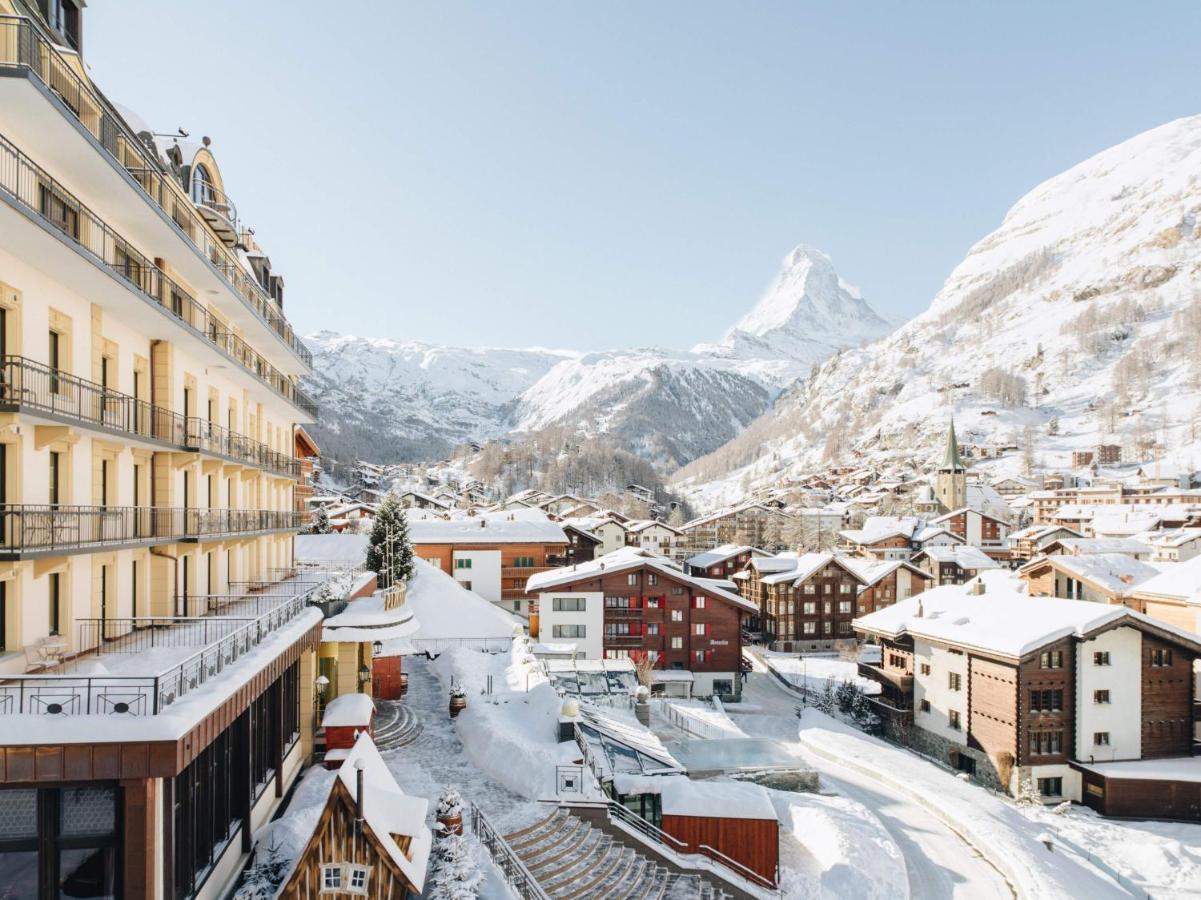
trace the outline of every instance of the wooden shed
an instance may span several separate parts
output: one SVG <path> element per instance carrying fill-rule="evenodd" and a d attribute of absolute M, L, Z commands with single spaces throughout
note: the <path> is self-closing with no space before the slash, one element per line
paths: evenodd
<path fill-rule="evenodd" d="M 1081 773 L 1081 801 L 1101 815 L 1130 818 L 1170 819 L 1201 822 L 1201 756 L 1156 760 L 1138 760 L 1122 762 L 1088 764 L 1072 762 L 1072 767 Z"/>
<path fill-rule="evenodd" d="M 373 737 L 375 710 L 372 699 L 368 694 L 357 693 L 338 696 L 326 706 L 321 722 L 325 735 L 325 761 L 327 768 L 335 768 L 343 763 L 361 732 Z"/>
<path fill-rule="evenodd" d="M 779 828 L 776 813 L 765 789 L 758 785 L 742 782 L 719 782 L 695 781 L 685 777 L 666 777 L 661 780 L 662 830 L 687 846 L 687 852 L 704 853 L 704 848 L 710 848 L 752 872 L 765 883 L 774 887 L 778 884 Z"/>

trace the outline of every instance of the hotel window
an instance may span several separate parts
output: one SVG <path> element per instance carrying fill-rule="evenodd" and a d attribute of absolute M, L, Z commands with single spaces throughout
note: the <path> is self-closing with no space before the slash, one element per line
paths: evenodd
<path fill-rule="evenodd" d="M 58 506 L 61 500 L 61 470 L 62 472 L 61 460 L 62 454 L 57 451 L 51 451 L 49 455 L 49 501 L 51 506 Z"/>
<path fill-rule="evenodd" d="M 922 663 L 920 666 L 920 674 L 925 675 L 929 675 L 931 672 L 931 668 L 930 664 L 926 663 Z"/>
<path fill-rule="evenodd" d="M 468 558 L 459 558 L 455 560 L 455 569 L 459 570 L 472 568 L 472 559 Z"/>
<path fill-rule="evenodd" d="M 671 594 L 677 596 L 682 595 L 686 593 L 685 589 L 681 586 L 673 586 L 671 589 Z"/>
<path fill-rule="evenodd" d="M 683 616 L 683 610 L 671 610 L 671 621 L 676 622 L 682 622 L 684 617 Z"/>
<path fill-rule="evenodd" d="M 1050 777 L 1048 778 L 1039 778 L 1037 781 L 1038 789 L 1041 796 L 1051 798 L 1062 797 L 1062 777 Z"/>
<path fill-rule="evenodd" d="M 51 573 L 48 577 L 49 611 L 50 615 L 49 622 L 49 631 L 54 634 L 61 634 L 61 573 Z"/>
<path fill-rule="evenodd" d="M 1062 731 L 1035 731 L 1030 733 L 1030 754 L 1036 756 L 1060 754 L 1062 747 Z"/>
<path fill-rule="evenodd" d="M 959 711 L 955 710 L 950 710 L 948 713 L 948 721 L 949 727 L 955 730 L 961 730 L 961 717 Z"/>
<path fill-rule="evenodd" d="M 1106 666 L 1110 665 L 1110 654 L 1107 650 L 1100 652 L 1094 652 L 1093 657 L 1093 664 L 1096 666 Z"/>
<path fill-rule="evenodd" d="M 948 686 L 951 691 L 960 691 L 962 688 L 961 673 L 952 672 L 948 674 Z"/>
<path fill-rule="evenodd" d="M 572 597 L 566 598 L 560 597 L 552 598 L 552 609 L 556 612 L 581 612 L 586 611 L 586 598 L 578 597 Z"/>
<path fill-rule="evenodd" d="M 802 622 L 802 630 L 805 635 L 816 635 L 816 623 L 811 621 Z"/>
<path fill-rule="evenodd" d="M 657 585 L 657 575 L 654 573 L 649 573 L 647 576 L 647 581 L 649 585 Z"/>
<path fill-rule="evenodd" d="M 694 653 L 694 662 L 698 664 L 709 664 L 712 660 L 712 651 L 702 650 L 696 650 Z"/>
<path fill-rule="evenodd" d="M 803 602 L 803 614 L 811 616 L 816 614 L 816 602 Z"/>
<path fill-rule="evenodd" d="M 1172 649 L 1153 649 L 1150 654 L 1150 663 L 1152 667 L 1171 667 L 1173 663 Z"/>
<path fill-rule="evenodd" d="M 825 621 L 823 624 L 823 633 L 828 636 L 832 633 L 832 623 L 829 621 Z"/>
<path fill-rule="evenodd" d="M 1097 746 L 1108 746 L 1110 743 L 1110 732 L 1095 732 L 1093 738 L 1093 743 Z"/>
<path fill-rule="evenodd" d="M 646 600 L 646 607 L 649 609 L 656 609 L 660 608 L 661 602 L 661 598 L 657 597 L 648 597 Z"/>
<path fill-rule="evenodd" d="M 552 631 L 555 638 L 586 638 L 586 626 L 582 624 L 571 624 L 569 625 L 554 625 Z"/>
<path fill-rule="evenodd" d="M 1063 689 L 1030 691 L 1030 706 L 1031 712 L 1057 712 L 1063 709 Z"/>
<path fill-rule="evenodd" d="M 705 636 L 707 633 L 707 623 L 694 623 L 694 634 L 697 636 Z"/>
<path fill-rule="evenodd" d="M 852 611 L 852 605 L 851 601 L 840 601 L 839 603 L 838 610 L 840 614 L 850 614 Z"/>
<path fill-rule="evenodd" d="M 627 577 L 627 584 L 632 586 L 638 584 L 638 575 L 635 573 L 630 573 Z"/>
<path fill-rule="evenodd" d="M 706 598 L 699 595 L 693 598 L 693 608 L 700 609 L 705 608 L 706 602 Z"/>
<path fill-rule="evenodd" d="M 805 594 L 817 594 L 817 585 L 813 584 L 805 584 Z"/>
<path fill-rule="evenodd" d="M 931 705 L 928 699 L 922 699 L 920 702 L 920 711 L 927 713 L 931 711 Z"/>
<path fill-rule="evenodd" d="M 1045 651 L 1040 654 L 1040 668 L 1047 669 L 1062 669 L 1064 656 L 1063 651 Z"/>
<path fill-rule="evenodd" d="M 838 623 L 838 631 L 840 635 L 846 636 L 851 634 L 851 623 L 846 621 L 842 621 Z"/>
<path fill-rule="evenodd" d="M 671 649 L 683 649 L 683 637 L 676 636 L 671 638 Z"/>
<path fill-rule="evenodd" d="M 646 634 L 652 636 L 657 636 L 659 633 L 659 623 L 647 623 L 646 628 Z"/>
<path fill-rule="evenodd" d="M 1094 703 L 1099 704 L 1106 704 L 1110 703 L 1110 690 L 1096 690 L 1094 693 Z"/>
<path fill-rule="evenodd" d="M 842 594 L 847 594 L 851 593 L 852 584 L 848 582 L 842 582 L 839 586 L 839 592 Z"/>
<path fill-rule="evenodd" d="M 534 557 L 525 556 L 521 557 L 516 557 L 512 566 L 520 568 L 533 567 L 535 564 Z"/>

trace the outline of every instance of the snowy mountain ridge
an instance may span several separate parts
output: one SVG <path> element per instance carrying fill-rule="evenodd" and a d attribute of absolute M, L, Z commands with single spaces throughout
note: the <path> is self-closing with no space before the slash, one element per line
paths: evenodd
<path fill-rule="evenodd" d="M 715 345 L 699 345 L 690 351 L 655 348 L 624 349 L 594 353 L 540 349 L 465 348 L 383 338 L 360 338 L 323 331 L 305 338 L 314 352 L 314 373 L 309 383 L 322 406 L 322 420 L 314 431 L 337 455 L 403 459 L 433 459 L 465 440 L 484 440 L 556 426 L 584 435 L 608 434 L 633 451 L 671 468 L 718 448 L 768 408 L 780 391 L 836 350 L 861 343 L 866 335 L 877 336 L 891 327 L 836 272 L 825 253 L 800 246 L 785 258 L 783 269 L 758 304 Z"/>
<path fill-rule="evenodd" d="M 681 470 L 678 483 L 701 508 L 734 499 L 745 487 L 776 483 L 829 461 L 931 460 L 952 411 L 963 442 L 995 447 L 1034 444 L 1032 451 L 981 464 L 986 475 L 1029 465 L 1068 468 L 1072 450 L 1117 442 L 1130 462 L 1155 459 L 1162 471 L 1194 466 L 1201 457 L 1201 298 L 1201 115 L 1165 124 L 1104 151 L 1035 187 L 1011 208 L 998 228 L 973 246 L 924 313 L 875 344 L 836 354 L 803 384 L 785 393 L 769 412 L 728 445 Z"/>

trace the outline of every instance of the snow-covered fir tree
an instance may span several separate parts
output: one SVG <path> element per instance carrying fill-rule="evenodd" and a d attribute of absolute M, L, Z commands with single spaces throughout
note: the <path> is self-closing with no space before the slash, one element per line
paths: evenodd
<path fill-rule="evenodd" d="M 433 886 L 429 894 L 430 900 L 475 900 L 483 877 L 470 853 L 464 837 L 457 835 L 448 835 L 437 844 L 438 861 L 432 876 Z"/>
<path fill-rule="evenodd" d="M 330 521 L 328 512 L 325 507 L 318 507 L 314 512 L 312 518 L 312 534 L 329 534 L 333 531 Z"/>
<path fill-rule="evenodd" d="M 377 573 L 380 587 L 387 588 L 409 579 L 412 574 L 414 562 L 413 549 L 409 535 L 406 511 L 395 493 L 391 491 L 385 497 L 375 517 L 369 539 L 366 561 L 367 568 Z"/>

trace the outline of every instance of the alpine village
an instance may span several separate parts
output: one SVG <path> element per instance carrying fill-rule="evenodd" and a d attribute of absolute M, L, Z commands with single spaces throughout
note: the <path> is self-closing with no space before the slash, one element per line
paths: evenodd
<path fill-rule="evenodd" d="M 902 326 L 877 316 L 814 247 L 797 247 L 757 307 L 719 342 L 684 351 L 482 351 L 293 329 L 284 280 L 220 161 L 239 142 L 146 122 L 93 81 L 91 20 L 119 12 L 96 0 L 0 0 L 0 898 L 565 900 L 671 898 L 1201 897 L 1201 359 L 1201 117 L 1169 122 L 1089 159 L 1022 199 L 951 277 L 929 311 Z M 219 82 L 201 77 L 173 95 L 184 119 Z M 172 40 L 152 19 L 139 40 Z"/>

